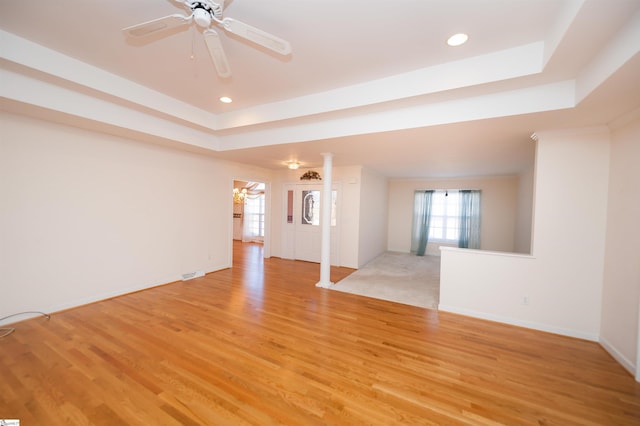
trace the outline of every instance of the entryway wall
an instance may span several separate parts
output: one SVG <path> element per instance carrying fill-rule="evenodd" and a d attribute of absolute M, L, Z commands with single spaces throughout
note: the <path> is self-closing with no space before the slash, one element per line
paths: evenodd
<path fill-rule="evenodd" d="M 334 167 L 332 174 L 333 182 L 340 182 L 342 191 L 340 216 L 341 220 L 341 229 L 338 243 L 340 256 L 340 266 L 352 268 L 359 268 L 387 250 L 387 238 L 386 231 L 388 190 L 387 179 L 368 169 L 358 166 Z M 285 217 L 287 213 L 284 209 L 283 189 L 286 184 L 300 183 L 300 176 L 310 169 L 300 169 L 295 171 L 284 170 L 274 175 L 272 198 L 271 202 L 273 218 L 270 222 L 272 239 L 272 256 L 283 257 L 283 238 Z M 322 174 L 322 166 L 311 169 Z M 322 165 L 322 159 L 318 153 L 318 164 Z"/>

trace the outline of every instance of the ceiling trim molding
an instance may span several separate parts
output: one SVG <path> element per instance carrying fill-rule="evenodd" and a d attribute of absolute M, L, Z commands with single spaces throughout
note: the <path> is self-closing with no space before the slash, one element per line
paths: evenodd
<path fill-rule="evenodd" d="M 585 0 L 572 0 L 563 3 L 562 13 L 559 14 L 552 29 L 550 30 L 545 42 L 544 63 L 545 68 L 555 53 L 576 19 L 580 10 L 584 8 Z"/>
<path fill-rule="evenodd" d="M 280 102 L 267 104 L 217 115 L 192 106 L 150 89 L 7 32 L 0 30 L 0 38 L 5 48 L 2 53 L 3 59 L 15 65 L 42 73 L 44 79 L 89 95 L 99 93 L 101 97 L 112 99 L 114 103 L 126 104 L 127 108 L 155 112 L 172 120 L 213 131 L 230 130 L 248 126 L 318 115 L 325 113 L 352 109 L 429 94 L 439 93 L 542 73 L 544 44 L 539 42 L 400 74 L 385 78 Z"/>
<path fill-rule="evenodd" d="M 7 32 L 0 30 L 0 43 L 3 47 L 0 53 L 2 58 L 11 63 L 42 73 L 51 79 L 64 81 L 68 86 L 75 86 L 77 91 L 97 91 L 109 97 L 120 99 L 133 104 L 212 130 L 216 130 L 216 116 L 213 114 L 103 70 Z"/>
<path fill-rule="evenodd" d="M 539 42 L 529 44 L 484 55 L 425 68 L 363 83 L 292 99 L 224 113 L 218 116 L 219 130 L 228 129 L 325 113 L 330 111 L 343 110 L 458 89 L 522 77 L 542 72 L 544 44 Z"/>
<path fill-rule="evenodd" d="M 582 70 L 578 75 L 577 80 L 577 99 L 579 103 L 595 90 L 618 70 L 623 67 L 623 65 L 640 52 L 640 10 L 634 14 L 630 20 L 615 36 Z"/>
<path fill-rule="evenodd" d="M 384 111 L 355 116 L 294 125 L 290 123 L 277 128 L 264 129 L 221 136 L 219 146 L 221 151 L 280 144 L 304 142 L 323 139 L 415 128 L 509 116 L 570 108 L 575 107 L 575 82 L 571 80 L 561 82 L 521 89 L 506 91 L 473 97 L 435 103 L 427 103 L 416 106 L 403 108 L 395 108 Z"/>
<path fill-rule="evenodd" d="M 164 139 L 168 139 L 212 150 L 217 150 L 219 144 L 217 136 L 207 132 L 134 109 L 114 103 L 108 100 L 71 90 L 55 84 L 5 69 L 0 69 L 0 78 L 3 83 L 0 87 L 0 97 L 29 105 L 59 112 L 105 124 L 132 130 Z"/>

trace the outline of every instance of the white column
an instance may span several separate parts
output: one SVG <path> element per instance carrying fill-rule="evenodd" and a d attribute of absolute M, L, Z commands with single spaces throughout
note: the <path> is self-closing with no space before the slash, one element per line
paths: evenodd
<path fill-rule="evenodd" d="M 330 242 L 331 220 L 332 190 L 332 153 L 321 153 L 324 158 L 324 171 L 323 176 L 324 182 L 322 196 L 321 235 L 321 253 L 320 276 L 320 280 L 316 285 L 317 287 L 328 288 L 333 284 L 330 280 Z"/>

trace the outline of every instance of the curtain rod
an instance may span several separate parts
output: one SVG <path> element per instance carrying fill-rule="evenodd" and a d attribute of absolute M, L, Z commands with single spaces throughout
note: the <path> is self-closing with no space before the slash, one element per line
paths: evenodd
<path fill-rule="evenodd" d="M 434 188 L 428 188 L 424 189 L 415 189 L 415 191 L 441 191 L 439 192 L 456 191 L 469 190 L 473 191 L 482 191 L 481 189 L 477 188 L 458 188 L 450 189 L 442 188 L 444 189 Z"/>

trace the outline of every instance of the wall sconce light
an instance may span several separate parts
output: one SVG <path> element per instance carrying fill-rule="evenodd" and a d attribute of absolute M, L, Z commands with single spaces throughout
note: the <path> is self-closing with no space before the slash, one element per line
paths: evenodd
<path fill-rule="evenodd" d="M 247 194 L 247 190 L 246 188 L 242 188 L 242 190 L 238 189 L 239 188 L 234 188 L 233 191 L 233 199 L 234 203 L 243 203 L 245 198 Z"/>

